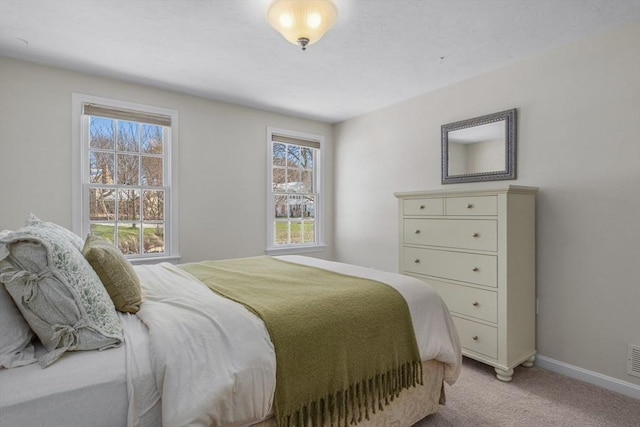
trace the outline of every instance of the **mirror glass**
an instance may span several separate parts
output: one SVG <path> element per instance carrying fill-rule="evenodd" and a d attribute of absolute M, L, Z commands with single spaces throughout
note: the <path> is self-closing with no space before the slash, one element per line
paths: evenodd
<path fill-rule="evenodd" d="M 515 109 L 448 124 L 442 126 L 442 184 L 453 183 L 515 179 Z"/>

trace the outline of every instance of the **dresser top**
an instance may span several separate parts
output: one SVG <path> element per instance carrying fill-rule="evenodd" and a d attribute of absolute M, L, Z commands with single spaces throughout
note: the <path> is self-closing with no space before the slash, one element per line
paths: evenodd
<path fill-rule="evenodd" d="M 512 185 L 504 185 L 500 186 L 485 188 L 477 188 L 465 187 L 465 188 L 430 190 L 407 192 L 398 192 L 394 193 L 395 197 L 400 198 L 405 198 L 427 196 L 440 196 L 445 197 L 449 196 L 472 195 L 494 194 L 503 193 L 536 194 L 539 188 L 535 187 Z"/>

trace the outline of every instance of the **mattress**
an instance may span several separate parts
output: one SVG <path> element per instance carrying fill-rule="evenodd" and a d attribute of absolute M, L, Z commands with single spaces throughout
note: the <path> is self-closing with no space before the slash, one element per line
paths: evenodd
<path fill-rule="evenodd" d="M 17 368 L 0 370 L 0 426 L 5 427 L 39 426 L 54 427 L 81 426 L 104 427 L 125 426 L 129 417 L 130 395 L 134 395 L 132 382 L 137 380 L 136 389 L 142 390 L 151 384 L 155 389 L 155 381 L 148 363 L 149 355 L 148 336 L 144 325 L 136 316 L 119 313 L 124 328 L 126 345 L 101 351 L 89 351 L 67 352 L 55 363 L 43 370 L 37 363 Z M 127 378 L 127 358 L 138 361 L 138 379 Z M 155 420 L 159 419 L 159 407 L 146 409 L 145 414 L 156 412 Z M 37 342 L 36 356 L 43 354 L 47 351 Z M 135 416 L 132 412 L 130 425 L 134 425 Z"/>

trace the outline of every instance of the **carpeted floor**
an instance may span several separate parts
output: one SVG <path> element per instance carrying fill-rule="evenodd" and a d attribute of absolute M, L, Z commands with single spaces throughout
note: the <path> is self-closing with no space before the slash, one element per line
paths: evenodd
<path fill-rule="evenodd" d="M 462 373 L 458 381 L 451 387 L 446 387 L 447 403 L 436 413 L 415 424 L 414 427 L 504 427 L 640 427 L 640 401 L 614 392 L 536 367 L 529 368 L 517 367 L 512 383 L 504 383 L 495 378 L 493 368 L 470 359 L 464 358 Z"/>

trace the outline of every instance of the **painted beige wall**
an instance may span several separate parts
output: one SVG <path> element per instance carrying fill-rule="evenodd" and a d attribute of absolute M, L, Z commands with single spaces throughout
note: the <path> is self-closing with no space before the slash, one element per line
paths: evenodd
<path fill-rule="evenodd" d="M 179 112 L 179 170 L 180 250 L 183 262 L 205 259 L 217 259 L 264 254 L 266 243 L 266 132 L 267 126 L 325 135 L 327 159 L 332 157 L 332 125 L 315 122 L 151 88 L 28 63 L 7 58 L 0 58 L 0 229 L 20 228 L 30 210 L 42 218 L 70 228 L 72 219 L 71 103 L 74 92 L 173 109 Z M 324 162 L 327 194 L 327 251 L 315 255 L 325 258 L 332 258 L 332 162 Z"/>
<path fill-rule="evenodd" d="M 518 180 L 510 183 L 540 187 L 538 210 L 538 350 L 544 356 L 640 385 L 640 379 L 625 374 L 627 342 L 640 343 L 640 108 L 640 25 L 632 25 L 614 33 L 572 45 L 335 126 L 336 153 L 332 153 L 332 126 L 151 88 L 0 58 L 0 228 L 19 228 L 28 212 L 71 227 L 71 92 L 76 92 L 175 109 L 180 113 L 180 243 L 183 261 L 257 255 L 265 252 L 265 135 L 267 126 L 324 134 L 327 142 L 327 171 L 327 251 L 321 256 L 395 272 L 398 266 L 397 203 L 392 192 L 440 188 L 440 125 L 514 107 L 519 108 Z M 335 234 L 335 253 L 331 250 Z"/>
<path fill-rule="evenodd" d="M 540 305 L 537 327 L 537 347 L 541 355 L 634 384 L 640 384 L 640 378 L 626 375 L 627 343 L 640 344 L 640 25 L 634 24 L 605 35 L 568 46 L 337 125 L 335 155 L 336 256 L 338 260 L 390 271 L 398 271 L 397 203 L 393 192 L 440 188 L 440 125 L 511 108 L 518 107 L 518 179 L 507 183 L 540 187 L 537 209 L 537 291 Z M 448 189 L 464 188 L 465 184 L 453 184 Z M 492 184 L 470 184 L 475 187 Z"/>

